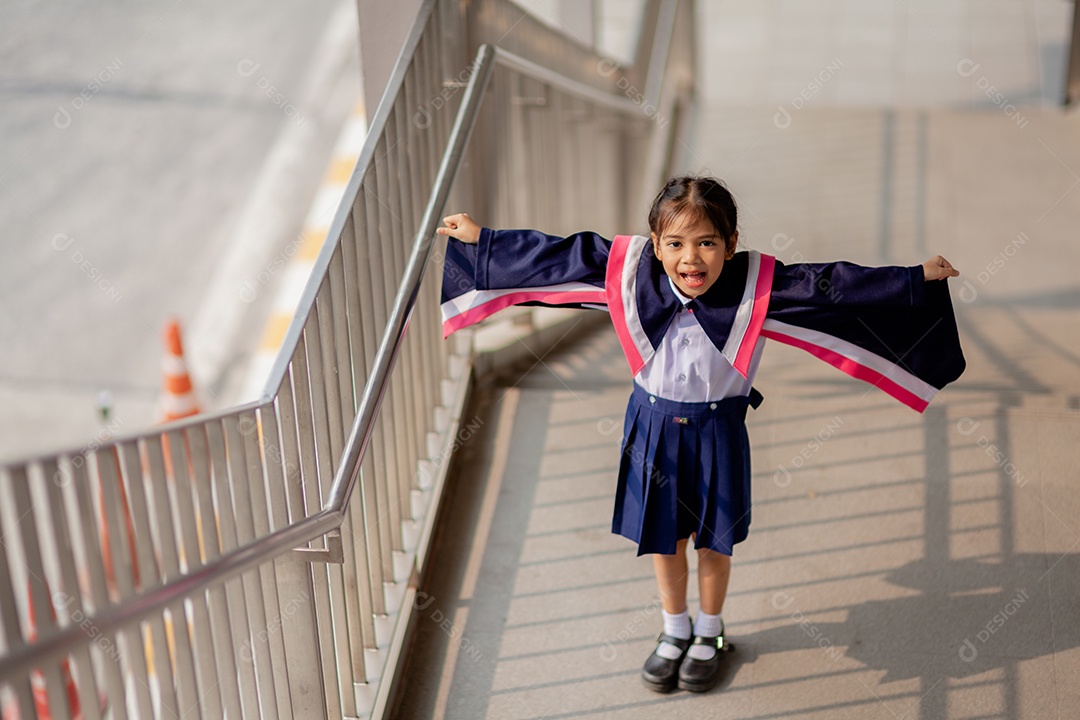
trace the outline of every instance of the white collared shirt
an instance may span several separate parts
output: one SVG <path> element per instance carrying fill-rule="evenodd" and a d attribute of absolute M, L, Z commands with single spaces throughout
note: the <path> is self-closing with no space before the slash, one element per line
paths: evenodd
<path fill-rule="evenodd" d="M 672 321 L 655 352 L 635 378 L 635 382 L 652 395 L 680 402 L 710 402 L 728 397 L 748 395 L 758 367 L 765 339 L 759 337 L 755 345 L 747 378 L 743 378 L 712 343 L 691 311 L 684 309 L 679 311 Z M 668 276 L 669 286 L 684 306 L 693 299 L 682 294 Z"/>

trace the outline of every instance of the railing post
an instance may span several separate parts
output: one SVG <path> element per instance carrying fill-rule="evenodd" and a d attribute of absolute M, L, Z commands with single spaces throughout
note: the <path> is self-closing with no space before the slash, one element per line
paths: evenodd
<path fill-rule="evenodd" d="M 1073 18 L 1064 102 L 1066 107 L 1071 107 L 1080 97 L 1080 0 L 1073 0 Z"/>

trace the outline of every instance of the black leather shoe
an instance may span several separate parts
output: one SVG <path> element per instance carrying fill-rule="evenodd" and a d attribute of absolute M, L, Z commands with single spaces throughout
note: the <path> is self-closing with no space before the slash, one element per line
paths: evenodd
<path fill-rule="evenodd" d="M 710 660 L 698 660 L 686 655 L 679 668 L 677 686 L 681 689 L 693 692 L 704 692 L 714 687 L 720 678 L 722 661 L 725 654 L 734 651 L 734 646 L 726 641 L 721 630 L 721 635 L 714 637 L 707 637 L 695 636 L 691 645 L 710 645 L 716 648 L 716 652 Z"/>
<path fill-rule="evenodd" d="M 682 652 L 677 659 L 667 659 L 658 655 L 655 649 L 645 662 L 642 672 L 642 677 L 646 686 L 655 691 L 664 693 L 669 692 L 675 688 L 678 680 L 680 664 L 683 660 L 691 642 L 691 638 L 683 639 L 677 638 L 661 633 L 657 640 L 657 650 L 662 642 L 666 642 L 677 647 Z"/>

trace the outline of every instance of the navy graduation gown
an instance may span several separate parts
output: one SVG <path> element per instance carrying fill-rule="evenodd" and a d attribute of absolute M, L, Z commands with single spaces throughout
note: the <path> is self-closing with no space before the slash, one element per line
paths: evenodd
<path fill-rule="evenodd" d="M 846 262 L 786 265 L 758 251 L 742 251 L 726 262 L 719 280 L 690 304 L 711 342 L 744 377 L 747 373 L 754 347 L 760 336 L 801 348 L 851 376 L 870 383 L 921 413 L 941 388 L 958 378 L 965 368 L 947 282 L 924 282 L 922 267 L 865 267 Z M 645 236 L 617 236 L 612 242 L 590 231 L 559 238 L 531 230 L 484 230 L 477 245 L 448 240 L 442 288 L 444 335 L 473 324 L 507 306 L 522 305 L 595 308 L 608 310 L 634 376 L 648 362 L 682 304 L 671 291 L 662 266 Z"/>

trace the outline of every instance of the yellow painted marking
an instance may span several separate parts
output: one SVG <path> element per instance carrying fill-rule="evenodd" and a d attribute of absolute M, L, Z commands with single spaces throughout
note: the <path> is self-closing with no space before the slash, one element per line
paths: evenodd
<path fill-rule="evenodd" d="M 290 314 L 275 314 L 269 319 L 259 344 L 259 350 L 265 350 L 276 351 L 280 348 L 292 318 Z"/>
<path fill-rule="evenodd" d="M 305 227 L 301 235 L 300 244 L 290 264 L 315 262 L 324 244 L 328 227 Z M 259 344 L 259 350 L 277 352 L 280 348 L 292 319 L 290 314 L 270 316 Z M 340 156 L 333 157 L 323 180 L 324 189 L 327 185 L 345 185 L 352 175 L 357 160 L 355 156 Z M 353 129 L 351 124 L 357 122 L 366 127 L 366 109 L 362 100 L 358 100 L 353 106 L 348 120 L 349 130 Z M 200 550 L 204 549 L 200 543 Z"/>
<path fill-rule="evenodd" d="M 302 241 L 295 257 L 303 261 L 312 262 L 316 259 L 324 243 L 328 228 L 323 227 L 319 228 L 305 228 L 302 234 Z"/>
<path fill-rule="evenodd" d="M 148 625 L 144 627 L 144 655 L 146 662 L 148 673 L 152 676 L 155 674 L 154 655 L 151 629 Z"/>
<path fill-rule="evenodd" d="M 338 156 L 333 159 L 324 179 L 324 184 L 336 184 L 345 185 L 350 178 L 357 162 L 357 158 L 349 156 Z"/>

